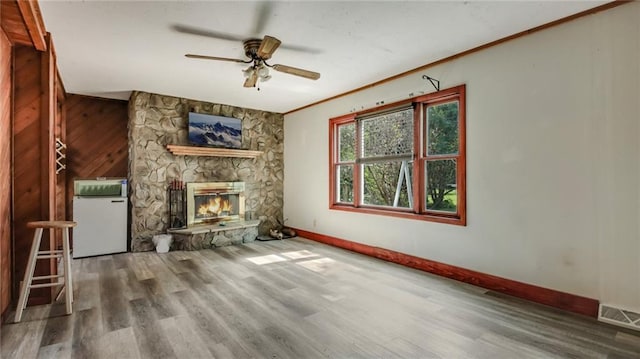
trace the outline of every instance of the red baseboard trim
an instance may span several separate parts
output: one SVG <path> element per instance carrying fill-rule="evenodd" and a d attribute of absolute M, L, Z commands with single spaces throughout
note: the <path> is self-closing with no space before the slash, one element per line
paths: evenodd
<path fill-rule="evenodd" d="M 474 285 L 505 294 L 568 311 L 592 317 L 597 317 L 599 301 L 594 299 L 571 294 L 482 273 L 467 269 L 402 253 L 382 248 L 354 242 L 334 237 L 298 229 L 294 229 L 301 237 L 395 263 Z"/>

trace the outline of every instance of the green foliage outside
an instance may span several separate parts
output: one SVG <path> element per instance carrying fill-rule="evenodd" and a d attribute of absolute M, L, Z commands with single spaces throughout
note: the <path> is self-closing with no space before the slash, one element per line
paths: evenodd
<path fill-rule="evenodd" d="M 389 113 L 361 121 L 362 152 L 361 157 L 366 158 L 403 155 L 410 156 L 413 152 L 413 109 L 408 109 L 397 112 Z"/>
<path fill-rule="evenodd" d="M 435 160 L 426 162 L 427 184 L 426 190 L 427 192 L 427 203 L 426 208 L 429 210 L 434 210 L 455 212 L 457 203 L 456 188 L 456 164 L 455 160 L 447 159 L 449 160 Z"/>
<path fill-rule="evenodd" d="M 338 197 L 338 201 L 344 203 L 353 203 L 353 165 L 344 165 L 342 166 L 338 166 L 338 171 L 339 185 L 338 190 L 339 192 Z"/>
<path fill-rule="evenodd" d="M 403 159 L 402 158 L 385 161 L 366 162 L 366 158 L 377 157 L 412 155 L 413 143 L 413 110 L 409 109 L 361 121 L 362 152 L 365 162 L 362 167 L 364 204 L 384 206 L 393 206 Z M 427 154 L 432 155 L 455 155 L 458 151 L 458 102 L 452 102 L 428 107 L 427 112 Z M 456 212 L 457 201 L 456 186 L 456 161 L 451 159 L 426 161 L 426 209 Z M 339 161 L 344 162 L 354 162 L 356 157 L 356 123 L 338 126 L 339 152 Z M 337 166 L 337 174 L 339 181 L 339 201 L 345 203 L 353 203 L 353 164 Z M 397 207 L 411 208 L 406 182 L 403 178 L 399 200 Z M 411 186 L 413 182 L 412 161 L 407 161 Z"/>
<path fill-rule="evenodd" d="M 427 132 L 428 136 L 427 143 L 427 151 L 428 155 L 454 155 L 458 153 L 459 146 L 458 139 L 458 102 L 452 102 L 428 107 L 427 112 Z M 427 209 L 456 212 L 457 198 L 455 194 L 457 184 L 456 179 L 456 161 L 451 159 L 444 160 L 430 160 L 426 162 L 426 178 Z"/>
<path fill-rule="evenodd" d="M 355 143 L 356 125 L 357 124 L 353 123 L 338 126 L 339 154 L 339 162 L 355 161 Z"/>
<path fill-rule="evenodd" d="M 364 197 L 363 204 L 386 206 L 393 206 L 397 187 L 397 183 L 402 162 L 400 161 L 394 161 L 392 162 L 385 162 L 369 164 L 364 165 Z M 397 207 L 410 208 L 408 193 L 405 180 L 403 180 L 399 199 Z M 411 163 L 408 164 L 411 174 Z M 412 174 L 410 177 L 413 178 Z"/>
<path fill-rule="evenodd" d="M 451 102 L 443 104 L 428 107 L 427 111 L 428 133 L 427 145 L 428 155 L 448 155 L 457 154 L 459 146 L 458 139 L 458 102 Z"/>
<path fill-rule="evenodd" d="M 356 124 L 353 123 L 338 126 L 339 154 L 339 162 L 348 162 L 355 161 L 356 152 L 355 151 L 355 145 Z M 337 168 L 339 181 L 338 190 L 338 201 L 344 203 L 353 203 L 353 165 L 342 165 Z"/>
<path fill-rule="evenodd" d="M 363 148 L 363 158 L 393 156 L 407 156 L 407 161 L 411 157 L 413 150 L 413 108 L 381 115 L 374 118 L 361 121 Z M 395 159 L 388 161 L 381 161 L 363 164 L 363 178 L 364 182 L 363 193 L 363 204 L 385 206 L 393 206 L 403 159 Z M 397 207 L 410 208 L 406 181 L 403 181 Z"/>

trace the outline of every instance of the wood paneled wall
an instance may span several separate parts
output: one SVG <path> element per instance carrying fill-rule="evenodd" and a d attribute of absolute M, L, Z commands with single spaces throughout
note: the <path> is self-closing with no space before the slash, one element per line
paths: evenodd
<path fill-rule="evenodd" d="M 54 133 L 49 130 L 54 128 L 55 92 L 54 82 L 55 74 L 55 60 L 50 50 L 42 53 L 31 47 L 18 46 L 14 48 L 14 107 L 13 130 L 14 149 L 13 216 L 14 244 L 14 280 L 13 284 L 14 296 L 19 286 L 20 281 L 24 274 L 34 231 L 26 228 L 26 223 L 30 221 L 55 219 L 55 202 Z M 52 290 L 48 288 L 32 289 L 29 303 L 33 304 L 48 303 L 51 298 Z M 55 260 L 39 260 L 36 267 L 36 275 L 47 275 L 56 273 Z M 51 249 L 55 246 L 53 238 L 49 238 L 49 232 L 44 232 L 41 250 Z"/>
<path fill-rule="evenodd" d="M 12 66 L 12 48 L 9 40 L 2 29 L 0 29 L 0 313 L 5 313 L 11 302 L 12 293 L 11 288 L 12 279 L 11 274 L 12 270 L 11 251 L 11 140 L 11 92 L 12 84 L 11 80 Z"/>
<path fill-rule="evenodd" d="M 0 308 L 4 317 L 17 293 L 17 289 L 26 266 L 26 262 L 32 241 L 33 231 L 27 230 L 25 226 L 28 221 L 57 219 L 56 208 L 63 209 L 66 201 L 56 199 L 55 195 L 58 191 L 64 195 L 66 182 L 63 176 L 55 176 L 54 136 L 64 133 L 63 112 L 64 90 L 57 76 L 56 62 L 51 36 L 46 31 L 37 0 L 1 0 L 0 5 Z M 50 300 L 54 289 L 43 288 L 32 291 L 29 304 L 45 303 Z M 56 260 L 40 261 L 35 272 L 40 275 L 56 274 Z M 47 232 L 41 248 L 50 248 L 54 246 L 55 237 L 50 239 Z"/>
<path fill-rule="evenodd" d="M 128 171 L 128 101 L 106 99 L 70 94 L 66 98 L 65 105 L 66 109 L 67 173 L 67 219 L 72 220 L 73 180 L 77 178 L 108 177 L 127 177 Z"/>

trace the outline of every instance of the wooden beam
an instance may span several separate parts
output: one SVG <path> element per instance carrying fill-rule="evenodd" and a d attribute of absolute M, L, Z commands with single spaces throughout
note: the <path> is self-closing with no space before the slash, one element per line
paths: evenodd
<path fill-rule="evenodd" d="M 9 311 L 12 298 L 12 239 L 13 228 L 11 227 L 12 167 L 12 143 L 11 124 L 12 102 L 12 50 L 11 43 L 4 31 L 0 28 L 0 229 L 0 311 L 3 315 L 2 322 L 4 323 L 5 316 Z"/>
<path fill-rule="evenodd" d="M 59 72 L 57 69 L 57 64 L 56 66 L 56 94 L 59 102 L 63 102 L 66 99 L 67 95 L 65 87 Z"/>
<path fill-rule="evenodd" d="M 14 1 L 6 1 L 2 0 L 0 3 L 0 20 L 1 26 L 12 45 L 18 45 L 32 46 L 32 42 L 23 20 L 23 18 L 16 2 Z"/>
<path fill-rule="evenodd" d="M 31 0 L 16 0 L 25 25 L 31 39 L 32 44 L 37 50 L 42 51 L 47 50 L 46 30 L 37 1 Z"/>
<path fill-rule="evenodd" d="M 55 106 L 56 102 L 54 85 L 55 71 L 55 59 L 51 51 L 47 51 L 41 58 L 41 68 L 40 89 L 41 113 L 40 122 L 41 120 L 40 130 L 41 148 L 40 146 L 41 176 L 41 220 L 56 220 L 51 216 L 54 212 L 52 206 L 50 194 L 53 192 L 53 183 L 50 179 L 51 174 L 55 172 L 54 164 L 55 162 L 54 146 L 55 142 L 53 129 L 55 128 L 54 123 Z M 50 42 L 50 37 L 47 35 L 47 42 Z"/>
<path fill-rule="evenodd" d="M 55 89 L 56 61 L 53 51 L 52 42 L 50 34 L 46 34 L 46 44 L 45 46 L 46 52 L 41 55 L 41 74 L 40 83 L 41 87 L 40 92 L 41 96 L 40 131 L 41 146 L 40 148 L 41 176 L 40 180 L 41 196 L 41 220 L 47 221 L 51 221 L 55 220 L 55 212 L 56 208 L 55 201 L 55 124 L 56 100 Z M 48 235 L 43 235 L 44 248 L 55 250 L 55 230 L 48 230 Z M 54 259 L 48 259 L 49 267 L 48 274 L 57 274 L 57 261 Z M 51 296 L 55 296 L 54 292 L 57 288 L 50 288 Z"/>

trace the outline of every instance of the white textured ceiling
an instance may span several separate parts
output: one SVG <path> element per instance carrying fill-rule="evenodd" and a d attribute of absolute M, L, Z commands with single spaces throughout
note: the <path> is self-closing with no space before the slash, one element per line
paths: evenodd
<path fill-rule="evenodd" d="M 137 90 L 277 112 L 285 112 L 353 89 L 466 50 L 602 4 L 607 1 L 543 1 L 523 2 L 511 1 L 487 2 L 375 1 L 290 1 L 276 2 L 206 1 L 202 2 L 170 1 L 39 1 L 47 30 L 52 33 L 58 59 L 58 65 L 67 92 L 109 98 L 128 99 L 131 90 Z M 243 64 L 184 58 L 184 54 L 191 53 L 224 57 L 245 58 L 241 39 L 256 37 L 261 38 L 266 34 L 279 38 L 282 44 L 270 61 L 320 72 L 321 78 L 315 81 L 272 71 L 272 80 L 260 85 L 261 90 L 243 87 Z M 196 35 L 177 30 L 182 26 L 218 36 Z"/>

